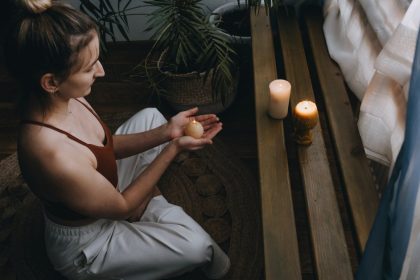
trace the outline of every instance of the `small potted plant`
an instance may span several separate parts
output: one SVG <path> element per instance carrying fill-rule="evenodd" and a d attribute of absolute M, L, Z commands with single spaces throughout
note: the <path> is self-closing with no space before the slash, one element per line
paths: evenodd
<path fill-rule="evenodd" d="M 267 10 L 276 9 L 282 5 L 283 5 L 283 0 L 238 0 L 236 1 L 228 2 L 214 9 L 210 17 L 210 22 L 220 28 L 223 35 L 229 38 L 230 41 L 237 44 L 251 45 L 250 15 L 250 10 L 254 10 L 254 12 L 259 13 L 260 7 L 265 6 Z"/>
<path fill-rule="evenodd" d="M 212 11 L 209 21 L 221 29 L 221 33 L 225 36 L 232 42 L 236 44 L 242 44 L 251 45 L 250 15 L 249 8 L 245 0 L 238 0 L 238 2 L 228 2 L 218 7 Z"/>
<path fill-rule="evenodd" d="M 144 5 L 155 8 L 149 15 L 146 31 L 152 31 L 154 43 L 147 57 L 135 69 L 132 76 L 145 75 L 151 87 L 159 96 L 163 96 L 175 110 L 183 110 L 195 106 L 200 107 L 200 113 L 213 112 L 218 113 L 227 108 L 232 102 L 236 93 L 237 83 L 237 70 L 234 62 L 235 52 L 231 46 L 229 40 L 219 33 L 219 27 L 212 25 L 209 21 L 209 16 L 205 13 L 202 0 L 181 0 L 177 1 L 157 0 L 145 0 Z"/>

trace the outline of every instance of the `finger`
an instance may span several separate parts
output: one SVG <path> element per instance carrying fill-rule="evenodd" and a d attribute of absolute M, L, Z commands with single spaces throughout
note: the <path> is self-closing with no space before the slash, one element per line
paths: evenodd
<path fill-rule="evenodd" d="M 188 117 L 195 115 L 198 111 L 198 107 L 194 107 L 194 108 L 189 109 L 185 111 L 184 112 L 185 116 Z"/>
<path fill-rule="evenodd" d="M 199 146 L 204 146 L 210 144 L 212 144 L 212 140 L 208 138 L 202 138 L 201 137 Z"/>
<path fill-rule="evenodd" d="M 219 122 L 220 121 L 219 118 L 215 117 L 213 118 L 209 118 L 203 121 L 201 121 L 201 123 L 203 126 L 212 125 Z"/>
<path fill-rule="evenodd" d="M 210 119 L 218 119 L 216 115 L 214 114 L 204 114 L 206 115 L 202 115 L 196 116 L 196 120 L 202 122 L 204 122 Z"/>
<path fill-rule="evenodd" d="M 212 128 L 208 130 L 204 133 L 203 138 L 211 139 L 215 137 L 222 129 L 222 125 L 220 124 L 217 125 Z"/>
<path fill-rule="evenodd" d="M 216 116 L 209 116 L 209 117 L 204 119 L 200 118 L 197 117 L 196 120 L 200 122 L 203 126 L 209 125 L 219 122 L 219 118 Z"/>
<path fill-rule="evenodd" d="M 205 137 L 209 139 L 213 139 L 222 129 L 221 127 L 216 127 L 218 128 L 215 128 L 211 130 L 209 130 Z"/>
<path fill-rule="evenodd" d="M 203 142 L 199 144 L 197 142 L 197 145 L 190 146 L 188 149 L 188 150 L 193 151 L 201 149 L 210 144 L 212 144 L 212 141 L 208 139 L 207 140 L 206 142 Z"/>
<path fill-rule="evenodd" d="M 222 126 L 223 124 L 221 122 L 217 121 L 210 123 L 206 125 L 203 125 L 204 132 L 205 131 L 212 129 L 215 126 L 220 126 L 218 125 Z"/>
<path fill-rule="evenodd" d="M 219 124 L 219 121 L 215 120 L 213 120 L 208 122 L 202 123 L 201 123 L 203 127 L 204 131 L 211 129 L 212 127 Z"/>
<path fill-rule="evenodd" d="M 191 147 L 190 151 L 194 151 L 199 150 L 204 148 L 206 146 L 197 146 L 192 148 Z"/>

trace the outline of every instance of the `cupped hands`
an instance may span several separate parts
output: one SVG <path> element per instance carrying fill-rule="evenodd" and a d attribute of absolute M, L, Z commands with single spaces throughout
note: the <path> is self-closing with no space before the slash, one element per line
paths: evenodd
<path fill-rule="evenodd" d="M 210 114 L 196 115 L 198 112 L 198 108 L 196 107 L 194 108 L 180 112 L 171 118 L 168 124 L 169 132 L 171 139 L 177 139 L 177 143 L 181 149 L 185 150 L 194 150 L 203 148 L 205 145 L 212 144 L 212 140 L 222 129 L 222 124 L 219 119 L 215 114 Z M 202 137 L 198 139 L 189 136 L 185 136 L 184 131 L 186 125 L 193 120 L 200 122 L 204 129 L 204 133 Z"/>

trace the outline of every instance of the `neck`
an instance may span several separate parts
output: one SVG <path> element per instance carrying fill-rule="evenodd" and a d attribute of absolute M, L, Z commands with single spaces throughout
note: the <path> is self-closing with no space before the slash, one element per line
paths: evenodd
<path fill-rule="evenodd" d="M 66 100 L 56 100 L 53 102 L 52 103 L 50 109 L 48 110 L 48 114 L 51 115 L 56 116 L 67 117 L 71 115 L 72 113 L 71 107 L 71 103 L 72 103 L 70 99 Z"/>

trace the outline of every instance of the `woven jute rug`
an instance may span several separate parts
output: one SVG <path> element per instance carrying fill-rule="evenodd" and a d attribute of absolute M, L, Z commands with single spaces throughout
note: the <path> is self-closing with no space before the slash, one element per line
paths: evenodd
<path fill-rule="evenodd" d="M 158 184 L 164 196 L 172 203 L 182 206 L 186 212 L 205 228 L 214 239 L 227 253 L 231 259 L 232 267 L 225 279 L 261 279 L 263 258 L 257 181 L 252 174 L 221 140 L 215 139 L 214 144 L 202 150 L 181 154 L 170 166 Z M 15 266 L 17 279 L 63 279 L 52 268 L 46 255 L 43 234 L 43 217 L 40 203 L 30 191 L 20 175 L 16 154 L 14 154 L 0 162 L 0 226 L 0 266 L 6 264 L 10 258 Z M 198 270 L 176 279 L 206 279 Z M 116 125 L 110 124 L 113 129 Z"/>

